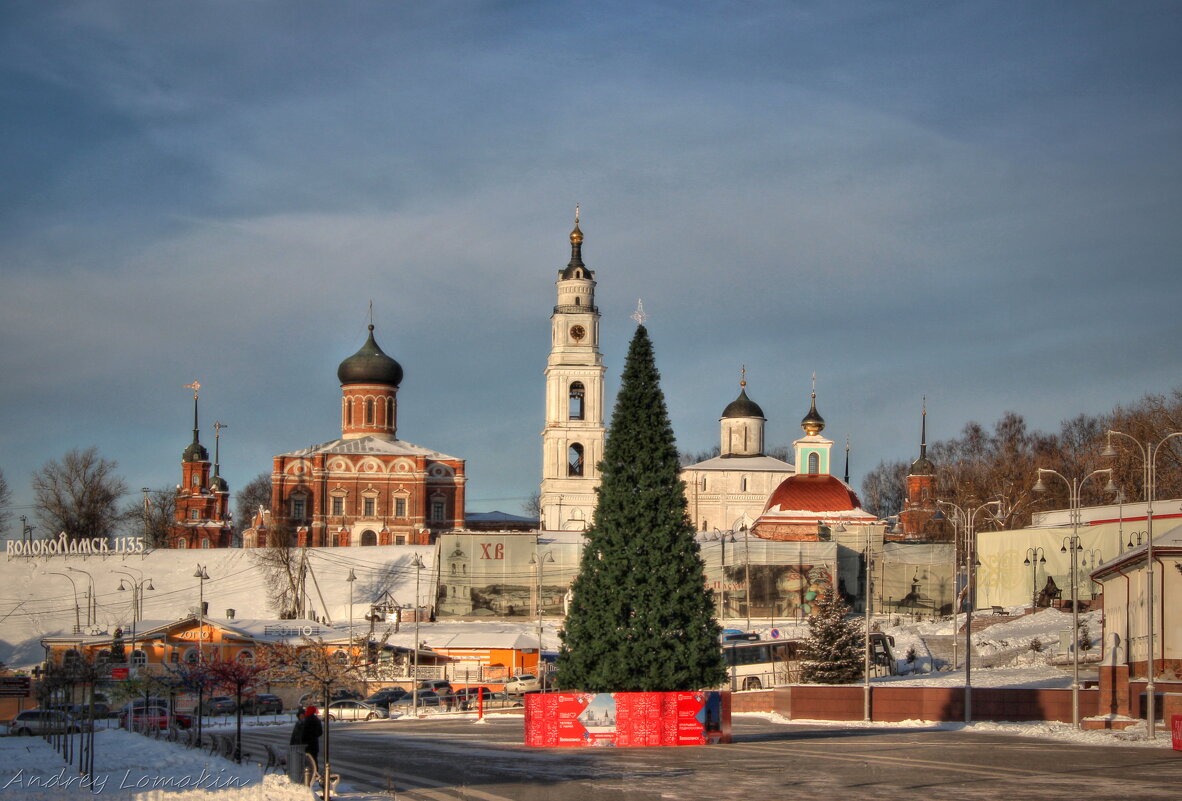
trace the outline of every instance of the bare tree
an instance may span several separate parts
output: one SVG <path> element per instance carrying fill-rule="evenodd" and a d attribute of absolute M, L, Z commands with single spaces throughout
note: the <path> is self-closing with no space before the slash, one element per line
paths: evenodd
<path fill-rule="evenodd" d="M 176 502 L 176 489 L 168 487 L 150 491 L 145 499 L 130 502 L 124 512 L 124 517 L 129 520 L 147 545 L 154 548 L 166 546 L 171 528 L 175 524 Z"/>
<path fill-rule="evenodd" d="M 109 539 L 124 518 L 124 511 L 119 508 L 120 501 L 127 492 L 126 484 L 115 472 L 118 463 L 101 458 L 95 447 L 84 450 L 73 450 L 67 453 L 60 462 L 51 460 L 32 475 L 32 482 L 39 519 L 47 532 L 64 532 L 68 540 L 93 539 Z"/>
<path fill-rule="evenodd" d="M 0 533 L 6 532 L 11 516 L 10 505 L 11 499 L 11 493 L 2 469 L 0 469 Z"/>
<path fill-rule="evenodd" d="M 266 530 L 267 541 L 266 546 L 251 550 L 250 555 L 261 570 L 271 606 L 281 619 L 293 619 L 299 616 L 303 605 L 302 591 L 304 584 L 303 573 L 305 569 L 302 550 L 293 544 L 290 527 L 282 522 L 274 522 L 274 528 Z"/>
<path fill-rule="evenodd" d="M 236 492 L 234 498 L 234 509 L 235 533 L 240 536 L 244 530 L 250 527 L 252 519 L 259 507 L 269 508 L 271 504 L 271 473 L 261 473 Z"/>
<path fill-rule="evenodd" d="M 882 461 L 865 476 L 862 485 L 862 497 L 863 507 L 880 519 L 896 514 L 902 509 L 906 498 L 907 478 L 910 466 L 904 461 Z"/>
<path fill-rule="evenodd" d="M 1171 433 L 1182 430 L 1182 386 L 1165 395 L 1149 394 L 1129 406 L 1117 406 L 1109 418 L 1107 427 L 1129 434 L 1143 444 L 1149 442 L 1155 446 Z M 1104 465 L 1114 469 L 1114 479 L 1128 500 L 1141 500 L 1144 496 L 1143 463 L 1138 449 L 1124 437 L 1114 437 L 1111 442 L 1120 455 L 1117 459 L 1106 460 Z M 1156 498 L 1182 497 L 1182 438 L 1167 441 L 1156 455 Z"/>

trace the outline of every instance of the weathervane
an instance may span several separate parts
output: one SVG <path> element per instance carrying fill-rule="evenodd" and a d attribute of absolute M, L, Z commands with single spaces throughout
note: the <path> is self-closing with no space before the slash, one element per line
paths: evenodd
<path fill-rule="evenodd" d="M 578 203 L 576 203 L 575 218 L 575 224 L 578 225 L 580 217 L 580 207 Z"/>
<path fill-rule="evenodd" d="M 201 385 L 196 379 L 190 384 L 184 385 L 184 388 L 188 388 L 193 390 L 195 401 L 198 397 L 198 392 L 201 386 Z"/>
<path fill-rule="evenodd" d="M 643 325 L 647 321 L 648 317 L 644 310 L 642 300 L 638 298 L 638 302 L 636 312 L 632 315 L 632 319 L 636 321 L 639 325 Z"/>

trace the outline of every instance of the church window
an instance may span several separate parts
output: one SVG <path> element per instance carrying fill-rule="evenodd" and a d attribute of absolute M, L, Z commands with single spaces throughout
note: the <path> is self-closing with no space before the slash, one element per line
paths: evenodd
<path fill-rule="evenodd" d="M 340 547 L 340 534 L 332 534 L 331 539 L 331 543 L 332 547 Z"/>
<path fill-rule="evenodd" d="M 569 420 L 584 420 L 584 411 L 585 389 L 583 383 L 575 381 L 570 385 L 569 396 Z"/>
<path fill-rule="evenodd" d="M 365 402 L 365 421 L 367 425 L 372 425 L 374 422 L 374 403 L 373 399 L 367 399 Z"/>
<path fill-rule="evenodd" d="M 406 498 L 395 498 L 395 517 L 402 518 L 406 517 Z"/>
<path fill-rule="evenodd" d="M 184 538 L 176 540 L 176 547 L 179 549 L 183 549 L 187 548 L 187 542 Z"/>
<path fill-rule="evenodd" d="M 341 496 L 334 496 L 332 499 L 332 514 L 336 516 L 342 516 L 344 513 L 344 498 Z"/>
<path fill-rule="evenodd" d="M 210 539 L 206 537 L 207 538 L 202 538 L 201 543 L 201 548 L 206 549 L 210 548 Z"/>
<path fill-rule="evenodd" d="M 581 306 L 581 298 L 577 297 L 575 299 L 575 306 Z"/>
<path fill-rule="evenodd" d="M 200 486 L 201 479 L 199 474 L 194 473 L 192 477 L 191 482 L 192 486 L 196 487 Z"/>
<path fill-rule="evenodd" d="M 404 535 L 397 535 L 395 539 L 395 545 L 402 545 L 406 544 Z"/>
<path fill-rule="evenodd" d="M 373 546 L 377 545 L 377 536 L 375 532 L 371 530 L 367 530 L 362 533 L 360 544 L 363 546 Z"/>
<path fill-rule="evenodd" d="M 707 487 L 707 478 L 703 475 L 700 480 L 700 491 L 706 491 Z"/>
<path fill-rule="evenodd" d="M 291 515 L 293 519 L 300 520 L 304 519 L 306 507 L 305 499 L 301 497 L 299 498 L 293 498 L 291 502 Z"/>
<path fill-rule="evenodd" d="M 746 476 L 741 477 L 741 492 L 748 492 L 748 480 Z"/>
<path fill-rule="evenodd" d="M 363 515 L 367 517 L 372 517 L 375 513 L 375 499 L 371 497 L 367 497 L 363 499 Z"/>
<path fill-rule="evenodd" d="M 583 446 L 579 443 L 572 443 L 568 450 L 568 476 L 576 477 L 583 475 L 583 469 L 584 451 Z"/>
<path fill-rule="evenodd" d="M 815 452 L 808 453 L 808 465 L 807 470 L 808 474 L 815 474 L 819 473 L 819 455 Z"/>
<path fill-rule="evenodd" d="M 345 410 L 346 424 L 348 426 L 352 426 L 353 422 L 353 415 L 352 400 L 346 400 L 346 406 Z"/>
<path fill-rule="evenodd" d="M 394 402 L 392 398 L 388 398 L 386 401 L 386 413 L 385 424 L 387 428 L 394 428 Z"/>
<path fill-rule="evenodd" d="M 441 501 L 433 501 L 431 504 L 431 521 L 440 522 L 444 520 L 445 504 Z"/>
<path fill-rule="evenodd" d="M 199 510 L 195 508 L 190 510 L 190 520 L 199 520 Z"/>

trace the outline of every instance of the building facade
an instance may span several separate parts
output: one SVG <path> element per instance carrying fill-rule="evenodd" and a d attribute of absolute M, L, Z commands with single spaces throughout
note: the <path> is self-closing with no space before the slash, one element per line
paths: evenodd
<path fill-rule="evenodd" d="M 546 386 L 545 427 L 542 433 L 543 473 L 540 489 L 540 515 L 542 529 L 584 531 L 591 525 L 600 477 L 597 465 L 602 458 L 606 434 L 604 422 L 604 366 L 600 346 L 600 316 L 596 305 L 594 272 L 585 266 L 581 256 L 582 235 L 576 210 L 575 226 L 570 235 L 571 257 L 567 266 L 558 272 L 557 299 L 551 318 L 551 348 L 545 372 Z"/>
<path fill-rule="evenodd" d="M 341 390 L 341 438 L 274 457 L 272 477 L 272 505 L 269 531 L 253 528 L 244 533 L 244 547 L 260 547 L 277 537 L 299 546 L 334 547 L 431 543 L 440 532 L 464 527 L 465 461 L 397 439 L 397 394 L 404 373 L 400 364 L 383 352 L 376 342 L 372 323 L 365 345 L 338 367 Z"/>

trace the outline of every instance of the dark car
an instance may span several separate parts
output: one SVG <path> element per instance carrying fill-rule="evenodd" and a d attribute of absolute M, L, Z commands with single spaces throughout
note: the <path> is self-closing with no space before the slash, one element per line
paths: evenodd
<path fill-rule="evenodd" d="M 284 706 L 282 701 L 277 695 L 266 693 L 260 693 L 247 697 L 243 702 L 242 707 L 244 712 L 251 714 L 279 714 L 283 712 Z"/>
<path fill-rule="evenodd" d="M 401 687 L 393 687 L 380 690 L 376 692 L 364 699 L 364 703 L 381 707 L 387 707 L 392 703 L 409 694 L 408 691 Z"/>
<path fill-rule="evenodd" d="M 51 709 L 63 711 L 80 721 L 84 721 L 92 716 L 96 720 L 114 717 L 115 714 L 106 702 L 96 702 L 92 704 L 56 704 L 50 707 Z"/>
<path fill-rule="evenodd" d="M 149 708 L 125 712 L 120 715 L 119 722 L 120 727 L 140 731 L 154 729 L 164 729 L 174 726 L 181 729 L 189 729 L 192 725 L 192 719 L 187 715 L 176 713 L 170 713 L 166 707 L 147 707 Z"/>
<path fill-rule="evenodd" d="M 392 713 L 396 707 L 398 711 L 404 712 L 414 707 L 414 697 L 417 697 L 417 705 L 420 707 L 440 706 L 443 699 L 440 695 L 433 690 L 427 689 L 420 689 L 415 692 L 413 696 L 409 693 L 393 702 L 389 706 Z"/>
<path fill-rule="evenodd" d="M 213 696 L 202 701 L 200 708 L 201 714 L 207 716 L 233 714 L 237 708 L 237 704 L 235 698 L 231 696 Z"/>

